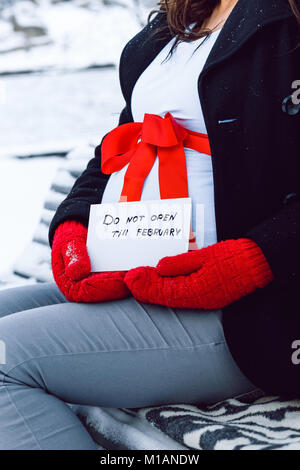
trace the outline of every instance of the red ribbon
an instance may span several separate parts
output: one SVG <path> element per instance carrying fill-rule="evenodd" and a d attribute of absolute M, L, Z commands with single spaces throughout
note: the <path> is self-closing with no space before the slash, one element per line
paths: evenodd
<path fill-rule="evenodd" d="M 195 132 L 180 126 L 169 112 L 163 117 L 151 114 L 145 114 L 143 123 L 130 123 L 121 125 L 112 130 L 104 139 L 102 145 L 102 173 L 111 174 L 120 170 L 129 163 L 125 176 L 121 197 L 121 201 L 137 201 L 141 199 L 144 181 L 152 168 L 157 156 L 159 160 L 159 182 L 161 199 L 188 197 L 188 183 L 184 147 L 192 149 L 211 156 L 208 135 Z"/>

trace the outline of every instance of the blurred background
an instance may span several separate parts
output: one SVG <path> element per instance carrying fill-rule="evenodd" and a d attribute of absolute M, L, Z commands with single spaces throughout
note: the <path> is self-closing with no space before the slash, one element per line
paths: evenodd
<path fill-rule="evenodd" d="M 19 280 L 49 280 L 49 257 L 46 235 L 49 222 L 58 203 L 64 198 L 75 178 L 93 155 L 93 149 L 107 131 L 116 126 L 123 103 L 118 80 L 118 65 L 121 52 L 126 42 L 143 27 L 151 10 L 157 3 L 153 0 L 0 0 L 0 199 L 1 221 L 0 252 L 0 287 L 16 282 L 16 273 Z M 38 276 L 33 275 L 38 269 L 45 274 Z M 41 245 L 32 245 L 32 239 Z"/>

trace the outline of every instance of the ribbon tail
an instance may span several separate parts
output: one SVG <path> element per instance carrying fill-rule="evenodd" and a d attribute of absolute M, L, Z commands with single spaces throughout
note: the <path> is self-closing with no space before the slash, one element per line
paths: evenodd
<path fill-rule="evenodd" d="M 188 196 L 188 183 L 185 154 L 183 144 L 179 142 L 179 144 L 170 148 L 158 147 L 159 167 L 159 175 L 160 193 L 161 199 L 183 198 Z"/>
<path fill-rule="evenodd" d="M 152 168 L 156 158 L 156 151 L 155 147 L 145 143 L 140 142 L 137 147 L 136 151 L 130 161 L 129 165 L 125 174 L 123 187 L 121 195 L 120 202 L 139 201 L 141 198 L 144 182 L 146 178 L 150 172 Z"/>

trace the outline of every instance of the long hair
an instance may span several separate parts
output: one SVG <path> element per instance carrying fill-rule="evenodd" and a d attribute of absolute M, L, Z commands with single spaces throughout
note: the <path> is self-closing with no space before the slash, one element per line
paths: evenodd
<path fill-rule="evenodd" d="M 157 32 L 163 33 L 163 29 L 177 39 L 173 43 L 172 51 L 170 51 L 171 55 L 179 42 L 190 42 L 202 37 L 204 38 L 211 34 L 211 30 L 202 28 L 204 21 L 210 17 L 214 10 L 221 2 L 221 0 L 159 0 L 157 5 L 159 8 L 152 11 L 149 16 L 148 20 L 151 21 L 152 15 L 158 12 L 165 12 L 167 16 L 167 25 L 159 29 Z M 295 0 L 287 0 L 296 18 L 300 23 L 300 13 Z M 163 34 L 159 36 L 163 39 Z"/>

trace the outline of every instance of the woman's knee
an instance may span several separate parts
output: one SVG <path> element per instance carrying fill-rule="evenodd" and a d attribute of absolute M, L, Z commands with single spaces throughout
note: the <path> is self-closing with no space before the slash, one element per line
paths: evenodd
<path fill-rule="evenodd" d="M 0 291 L 0 317 L 4 317 L 8 315 L 17 311 L 18 305 L 19 304 L 15 297 L 16 292 L 16 288 L 8 288 L 10 289 L 5 289 Z"/>
<path fill-rule="evenodd" d="M 0 317 L 5 317 L 9 315 L 27 309 L 29 304 L 34 304 L 35 302 L 31 294 L 32 290 L 32 286 L 20 286 L 22 287 L 17 287 L 5 289 L 0 291 Z M 30 298 L 32 299 L 30 303 Z"/>
<path fill-rule="evenodd" d="M 22 320 L 18 313 L 12 317 L 6 319 L 10 321 L 3 321 L 0 330 L 1 341 L 4 345 L 5 352 L 2 363 L 0 363 L 0 387 L 20 386 L 23 388 L 37 388 L 45 390 L 46 388 L 42 370 L 42 360 L 44 355 L 39 348 L 37 348 L 35 343 L 40 343 L 34 327 L 32 331 L 32 335 L 30 335 L 28 330 L 22 322 L 17 320 Z"/>
<path fill-rule="evenodd" d="M 43 284 L 38 284 L 22 286 L 0 290 L 0 318 L 15 313 L 25 311 L 44 306 L 62 303 L 66 302 L 66 300 L 54 283 L 47 283 Z"/>
<path fill-rule="evenodd" d="M 5 328 L 1 329 L 1 337 L 4 338 L 0 340 L 3 345 L 2 351 L 3 351 L 2 357 L 0 357 L 0 386 L 7 385 L 18 385 L 39 387 L 43 386 L 40 376 L 37 364 L 36 365 L 35 360 L 30 351 L 30 345 L 25 341 L 23 341 L 18 334 L 15 339 L 5 332 Z"/>
<path fill-rule="evenodd" d="M 40 378 L 39 367 L 36 359 L 44 355 L 44 350 L 45 338 L 43 338 L 42 327 L 40 327 L 40 337 L 39 335 L 38 326 L 30 311 L 28 312 L 21 312 L 1 319 L 0 324 L 0 383 L 3 384 L 13 383 L 31 386 L 42 386 L 43 384 Z"/>

